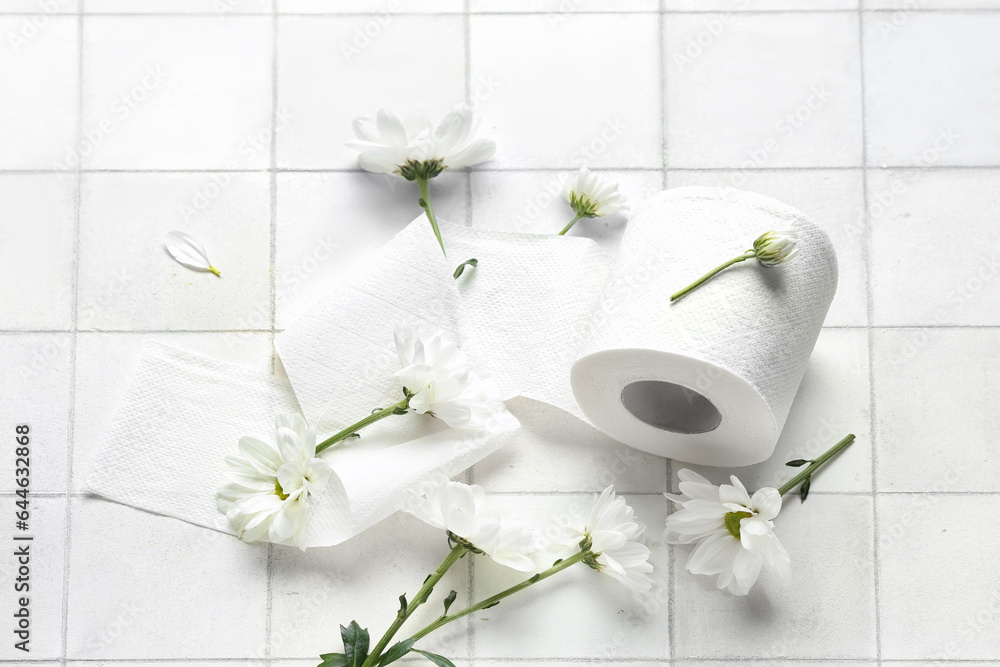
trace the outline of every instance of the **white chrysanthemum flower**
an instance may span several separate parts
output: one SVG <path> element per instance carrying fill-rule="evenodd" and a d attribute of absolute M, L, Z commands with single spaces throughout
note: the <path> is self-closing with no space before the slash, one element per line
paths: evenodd
<path fill-rule="evenodd" d="M 354 131 L 358 140 L 348 142 L 348 146 L 359 150 L 359 165 L 365 170 L 393 175 L 410 181 L 432 179 L 446 169 L 461 169 L 490 159 L 497 149 L 494 141 L 478 136 L 479 123 L 468 105 L 462 104 L 455 106 L 434 128 L 426 117 L 415 116 L 404 121 L 390 111 L 380 109 L 375 118 L 361 117 L 354 121 Z"/>
<path fill-rule="evenodd" d="M 332 473 L 329 463 L 317 457 L 315 428 L 307 427 L 302 415 L 288 414 L 276 416 L 276 445 L 247 435 L 239 440 L 240 455 L 226 456 L 228 483 L 219 489 L 217 504 L 237 530 L 240 538 L 248 542 L 263 541 L 298 545 L 301 549 L 310 498 L 324 489 Z"/>
<path fill-rule="evenodd" d="M 565 197 L 577 215 L 581 217 L 599 217 L 608 215 L 628 208 L 625 197 L 621 194 L 617 183 L 598 174 L 591 172 L 585 167 L 581 167 L 577 174 L 569 180 L 564 192 Z"/>
<path fill-rule="evenodd" d="M 203 244 L 186 233 L 178 231 L 171 231 L 166 235 L 165 248 L 177 262 L 189 268 L 200 271 L 211 272 L 217 276 L 221 276 L 220 271 L 212 265 L 205 248 Z"/>
<path fill-rule="evenodd" d="M 444 421 L 452 428 L 483 428 L 495 414 L 500 403 L 499 391 L 493 382 L 483 380 L 470 370 L 465 354 L 453 342 L 445 340 L 439 333 L 421 339 L 407 325 L 397 325 L 395 332 L 396 347 L 402 369 L 395 373 L 410 397 L 409 408 L 420 414 L 429 414 Z"/>
<path fill-rule="evenodd" d="M 534 571 L 535 563 L 531 556 L 535 549 L 535 536 L 528 525 L 513 517 L 506 516 L 498 506 L 487 497 L 482 487 L 451 481 L 441 472 L 431 478 L 422 482 L 416 490 L 410 489 L 405 492 L 403 510 L 437 528 L 448 531 L 450 539 L 461 543 L 472 550 L 487 554 L 496 562 L 519 571 Z"/>
<path fill-rule="evenodd" d="M 638 541 L 645 530 L 645 525 L 637 521 L 634 510 L 626 503 L 625 499 L 614 494 L 613 485 L 607 487 L 595 500 L 589 515 L 585 517 L 581 515 L 574 517 L 566 528 L 566 536 L 558 540 L 559 556 L 564 559 L 582 550 L 588 552 L 584 562 L 591 567 L 615 579 L 631 590 L 638 593 L 649 591 L 653 583 L 650 574 L 654 567 L 648 562 L 650 554 L 648 547 Z"/>
<path fill-rule="evenodd" d="M 780 231 L 770 231 L 763 234 L 754 241 L 753 248 L 754 254 L 761 264 L 769 267 L 778 265 L 787 262 L 797 255 L 799 250 L 797 246 L 798 240 L 797 231 L 789 229 Z"/>
<path fill-rule="evenodd" d="M 683 507 L 667 517 L 665 539 L 672 544 L 695 544 L 686 566 L 690 573 L 717 576 L 716 586 L 736 595 L 746 595 L 757 580 L 763 566 L 773 572 L 785 583 L 790 582 L 790 557 L 773 532 L 773 520 L 781 509 L 782 500 L 777 488 L 762 488 L 750 496 L 743 485 L 735 476 L 731 477 L 732 485 L 715 486 L 699 474 L 683 468 L 679 473 L 681 495 L 664 494 L 669 499 Z"/>

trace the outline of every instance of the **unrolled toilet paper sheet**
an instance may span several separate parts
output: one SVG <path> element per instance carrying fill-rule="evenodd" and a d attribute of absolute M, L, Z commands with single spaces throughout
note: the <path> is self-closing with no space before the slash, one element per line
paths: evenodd
<path fill-rule="evenodd" d="M 115 501 L 210 528 L 233 533 L 225 517 L 216 508 L 215 490 L 224 482 L 225 456 L 235 453 L 239 438 L 250 434 L 271 441 L 274 436 L 274 414 L 300 410 L 288 380 L 150 342 L 143 350 L 124 398 L 105 436 L 103 447 L 87 480 L 87 490 Z M 313 505 L 305 539 L 306 546 L 324 546 L 340 543 L 393 513 L 399 507 L 399 493 L 437 470 L 453 477 L 504 444 L 516 431 L 519 423 L 504 410 L 487 431 L 451 430 L 433 418 L 412 414 L 390 418 L 365 430 L 362 440 L 350 441 L 323 454 L 335 472 L 330 484 Z M 338 388 L 368 407 L 359 412 L 343 412 L 361 418 L 376 405 L 389 403 L 382 387 L 359 384 L 350 375 L 334 374 Z M 388 341 L 370 343 L 380 358 L 394 349 L 391 336 Z"/>

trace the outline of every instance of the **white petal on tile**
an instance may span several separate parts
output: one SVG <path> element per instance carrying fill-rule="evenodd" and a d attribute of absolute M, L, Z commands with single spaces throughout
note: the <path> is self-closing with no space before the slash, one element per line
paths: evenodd
<path fill-rule="evenodd" d="M 808 166 L 861 166 L 862 158 L 860 62 L 858 51 L 858 23 L 856 13 L 807 12 L 782 14 L 701 13 L 664 16 L 665 46 L 667 161 L 668 167 L 719 167 L 752 168 Z"/>
<path fill-rule="evenodd" d="M 270 329 L 270 296 L 269 289 L 270 234 L 269 189 L 267 174 L 213 173 L 189 174 L 89 174 L 84 178 L 81 211 L 78 324 L 81 329 Z M 210 248 L 213 263 L 222 273 L 221 279 L 209 273 L 193 271 L 177 264 L 162 246 L 165 233 L 176 228 L 186 231 Z"/>
<path fill-rule="evenodd" d="M 661 118 L 659 67 L 654 55 L 658 53 L 658 16 L 650 14 L 609 15 L 595 14 L 525 15 L 476 15 L 471 18 L 471 94 L 487 124 L 496 126 L 498 153 L 490 167 L 515 168 L 552 167 L 571 169 L 587 164 L 593 168 L 660 168 L 662 162 L 660 136 Z M 516 34 L 518 58 L 510 57 L 511 39 Z"/>
<path fill-rule="evenodd" d="M 966 491 L 1000 491 L 1000 416 L 995 409 L 996 397 L 1000 392 L 1000 331 L 993 329 L 955 328 L 876 330 L 874 347 L 878 461 L 877 478 L 879 491 L 943 492 Z"/>
<path fill-rule="evenodd" d="M 1000 26 L 1000 15 L 988 12 L 905 12 L 901 13 L 866 13 L 864 20 L 867 159 L 870 165 L 911 166 L 996 165 L 1000 131 L 994 111 L 1000 104 L 1000 79 L 996 75 L 995 63 L 1000 56 L 1000 42 L 995 38 Z"/>

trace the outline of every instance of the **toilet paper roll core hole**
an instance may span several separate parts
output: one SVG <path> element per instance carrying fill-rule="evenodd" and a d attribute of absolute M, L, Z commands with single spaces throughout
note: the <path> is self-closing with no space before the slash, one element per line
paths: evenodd
<path fill-rule="evenodd" d="M 630 383 L 623 388 L 621 398 L 623 405 L 631 414 L 644 423 L 659 429 L 684 434 L 697 434 L 711 431 L 718 427 L 722 420 L 722 415 L 713 403 L 705 396 L 685 386 L 661 380 L 644 380 Z"/>

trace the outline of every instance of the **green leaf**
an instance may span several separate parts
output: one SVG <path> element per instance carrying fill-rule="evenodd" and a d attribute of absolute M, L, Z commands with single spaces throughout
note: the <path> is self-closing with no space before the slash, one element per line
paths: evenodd
<path fill-rule="evenodd" d="M 805 480 L 800 488 L 800 493 L 801 501 L 804 501 L 807 497 L 809 492 L 811 480 L 811 476 Z"/>
<path fill-rule="evenodd" d="M 462 275 L 464 271 L 466 266 L 470 266 L 474 268 L 478 266 L 478 259 L 472 258 L 460 264 L 455 270 L 453 275 L 454 279 L 458 279 Z"/>
<path fill-rule="evenodd" d="M 399 616 L 405 616 L 408 607 L 406 598 L 405 593 L 399 597 L 400 607 Z"/>
<path fill-rule="evenodd" d="M 444 602 L 444 611 L 443 615 L 446 616 L 450 608 L 455 601 L 457 597 L 457 592 L 454 590 L 452 590 L 447 597 Z"/>
<path fill-rule="evenodd" d="M 411 649 L 415 652 L 419 653 L 427 658 L 439 667 L 456 667 L 453 663 L 445 657 L 425 651 L 418 649 Z"/>
<path fill-rule="evenodd" d="M 367 629 L 362 629 L 356 621 L 352 621 L 348 627 L 340 626 L 342 638 L 345 650 L 347 667 L 361 667 L 368 654 L 370 639 Z"/>
<path fill-rule="evenodd" d="M 812 461 L 801 459 L 797 459 L 788 462 L 784 465 L 792 467 L 800 467 L 807 464 L 812 463 Z"/>
<path fill-rule="evenodd" d="M 389 664 L 403 657 L 411 650 L 412 646 L 416 641 L 412 638 L 399 642 L 388 649 L 383 655 L 379 663 L 379 667 Z"/>
<path fill-rule="evenodd" d="M 348 660 L 346 655 L 342 653 L 327 653 L 320 656 L 323 661 L 318 667 L 348 667 Z"/>

